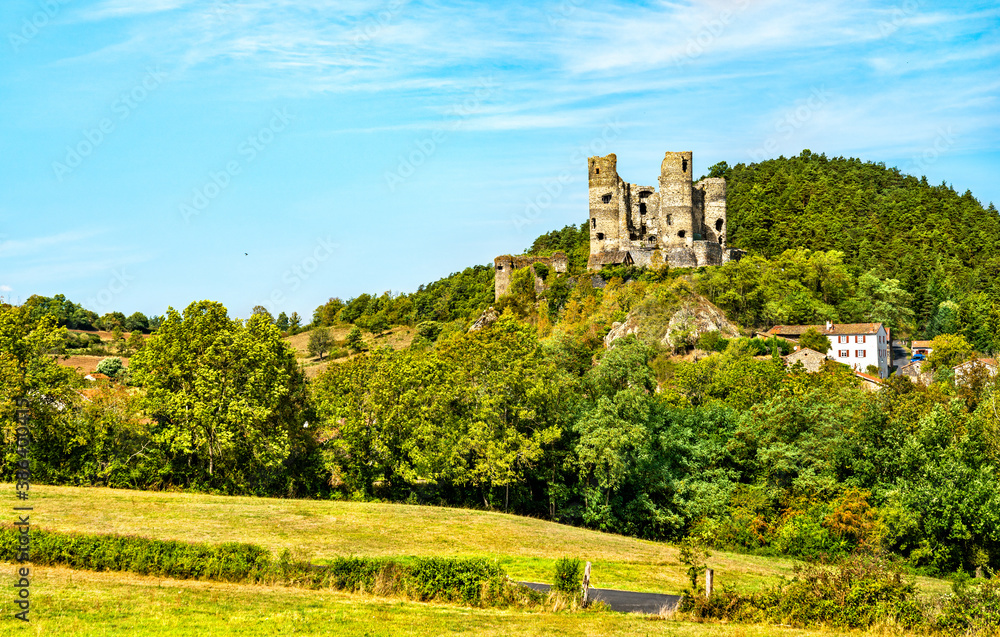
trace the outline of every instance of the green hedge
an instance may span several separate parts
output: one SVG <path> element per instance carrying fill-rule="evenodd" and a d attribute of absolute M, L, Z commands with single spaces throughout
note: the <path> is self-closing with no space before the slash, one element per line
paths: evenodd
<path fill-rule="evenodd" d="M 438 558 L 417 558 L 405 563 L 386 558 L 340 557 L 323 566 L 294 561 L 286 549 L 275 561 L 267 550 L 257 545 L 241 543 L 212 544 L 157 540 L 134 536 L 96 535 L 54 532 L 33 528 L 31 532 L 31 563 L 39 565 L 63 565 L 79 569 L 98 571 L 122 571 L 180 579 L 197 579 L 232 582 L 277 583 L 388 595 L 401 595 L 422 601 L 448 601 L 480 606 L 531 605 L 541 600 L 539 595 L 511 581 L 501 567 L 494 562 L 482 559 Z M 0 561 L 15 561 L 19 538 L 18 529 L 4 525 L 0 530 Z"/>
<path fill-rule="evenodd" d="M 133 536 L 70 534 L 46 531 L 34 528 L 30 532 L 31 545 L 30 552 L 32 563 L 44 565 L 60 564 L 74 568 L 98 571 L 123 571 L 181 579 L 206 579 L 231 582 L 259 581 L 270 571 L 271 553 L 256 545 L 239 543 L 228 543 L 216 545 L 155 540 Z M 0 528 L 0 559 L 13 561 L 18 543 L 18 531 L 10 527 Z"/>

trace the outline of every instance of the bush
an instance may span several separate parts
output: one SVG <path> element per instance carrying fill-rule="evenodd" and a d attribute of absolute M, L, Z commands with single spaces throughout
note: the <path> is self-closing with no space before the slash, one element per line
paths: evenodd
<path fill-rule="evenodd" d="M 100 361 L 96 368 L 96 372 L 103 374 L 111 378 L 117 378 L 123 369 L 123 363 L 119 357 L 109 357 Z"/>
<path fill-rule="evenodd" d="M 854 556 L 842 562 L 836 569 L 821 564 L 797 568 L 797 577 L 784 585 L 756 594 L 742 595 L 727 587 L 707 599 L 702 595 L 685 595 L 680 610 L 698 619 L 709 618 L 736 621 L 787 624 L 801 627 L 823 625 L 841 628 L 866 628 L 876 625 L 891 625 L 913 628 L 926 622 L 913 582 L 905 582 L 879 556 Z"/>
<path fill-rule="evenodd" d="M 944 598 L 941 613 L 933 624 L 935 628 L 948 634 L 972 635 L 985 634 L 997 634 L 1000 630 L 1000 584 L 995 580 L 989 580 L 974 588 L 963 581 L 954 586 L 954 593 Z"/>
<path fill-rule="evenodd" d="M 574 594 L 582 591 L 582 580 L 583 566 L 581 560 L 574 558 L 568 558 L 564 557 L 559 559 L 555 563 L 555 569 L 552 590 L 557 592 L 569 594 Z"/>
<path fill-rule="evenodd" d="M 52 532 L 34 528 L 31 532 L 31 559 L 35 565 L 65 565 L 72 568 L 99 571 L 121 571 L 180 579 L 199 579 L 231 582 L 276 583 L 314 587 L 330 587 L 351 592 L 366 592 L 384 595 L 401 595 L 421 601 L 446 601 L 478 606 L 532 605 L 541 601 L 542 596 L 511 581 L 497 563 L 483 559 L 441 558 L 420 558 L 405 564 L 386 558 L 340 557 L 323 567 L 293 560 L 287 549 L 275 561 L 267 550 L 257 545 L 240 543 L 211 544 L 156 540 L 133 536 L 95 535 Z M 21 534 L 15 527 L 3 526 L 0 530 L 0 561 L 15 562 Z"/>

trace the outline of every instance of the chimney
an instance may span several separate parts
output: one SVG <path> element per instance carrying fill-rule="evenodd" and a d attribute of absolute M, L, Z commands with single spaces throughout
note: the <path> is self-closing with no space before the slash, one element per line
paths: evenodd
<path fill-rule="evenodd" d="M 830 321 L 826 321 L 826 331 L 828 331 L 832 330 L 833 325 Z"/>

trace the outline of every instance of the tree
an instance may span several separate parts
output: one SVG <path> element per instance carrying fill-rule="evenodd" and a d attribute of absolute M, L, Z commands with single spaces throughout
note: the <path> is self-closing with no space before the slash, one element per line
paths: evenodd
<path fill-rule="evenodd" d="M 815 327 L 811 327 L 800 336 L 799 343 L 802 347 L 811 349 L 821 353 L 826 354 L 831 349 L 832 345 L 828 337 L 820 332 Z"/>
<path fill-rule="evenodd" d="M 307 347 L 310 354 L 318 357 L 322 360 L 323 353 L 328 350 L 331 340 L 328 328 L 322 327 L 318 327 L 310 331 L 308 343 Z"/>
<path fill-rule="evenodd" d="M 155 423 L 154 432 L 171 465 L 161 473 L 166 484 L 181 482 L 232 492 L 255 493 L 287 492 L 296 483 L 288 468 L 298 466 L 296 459 L 307 453 L 311 443 L 311 430 L 302 427 L 306 410 L 305 379 L 290 347 L 281 338 L 280 332 L 262 315 L 253 316 L 245 322 L 229 319 L 226 308 L 217 302 L 203 301 L 190 304 L 182 314 L 170 307 L 162 325 L 133 359 L 130 365 L 133 383 L 145 389 L 144 408 Z"/>
<path fill-rule="evenodd" d="M 20 482 L 15 461 L 24 460 L 17 452 L 18 428 L 18 409 L 24 409 L 28 412 L 31 443 L 30 447 L 32 471 L 47 454 L 49 448 L 58 446 L 64 433 L 61 410 L 75 402 L 75 395 L 70 386 L 72 371 L 58 365 L 49 352 L 60 347 L 65 337 L 65 328 L 56 328 L 56 318 L 48 314 L 32 319 L 30 308 L 0 304 L 0 448 L 3 454 L 3 461 L 0 465 L 0 480 L 7 482 Z"/>
<path fill-rule="evenodd" d="M 141 332 L 137 330 L 130 333 L 127 343 L 128 349 L 133 353 L 137 352 L 144 345 L 144 340 Z"/>
<path fill-rule="evenodd" d="M 116 353 L 121 356 L 127 355 L 128 345 L 125 339 L 124 334 L 120 326 L 116 325 L 112 333 L 112 345 Z"/>
<path fill-rule="evenodd" d="M 273 316 L 267 308 L 261 305 L 257 305 L 252 308 L 251 316 L 263 316 L 269 323 L 274 324 L 275 320 Z"/>
<path fill-rule="evenodd" d="M 861 318 L 868 321 L 881 323 L 894 332 L 911 326 L 915 315 L 910 307 L 913 301 L 913 296 L 900 286 L 900 282 L 895 279 L 880 280 L 874 271 L 869 271 L 860 277 L 858 284 L 858 310 Z"/>
<path fill-rule="evenodd" d="M 931 344 L 932 351 L 926 360 L 932 371 L 942 368 L 952 368 L 971 358 L 973 352 L 971 347 L 963 336 L 951 334 L 941 334 L 932 339 Z"/>
<path fill-rule="evenodd" d="M 363 339 L 361 330 L 355 325 L 348 333 L 346 337 L 346 342 L 349 347 L 356 352 L 363 350 Z"/>
<path fill-rule="evenodd" d="M 368 322 L 368 328 L 373 335 L 379 336 L 388 329 L 388 322 L 384 312 L 380 312 L 371 317 L 371 318 Z"/>
<path fill-rule="evenodd" d="M 138 331 L 143 332 L 149 332 L 149 320 L 142 312 L 135 312 L 126 319 L 123 326 L 127 331 L 132 332 Z"/>
<path fill-rule="evenodd" d="M 301 319 L 297 313 L 298 312 L 293 312 L 289 318 L 289 332 L 294 334 L 298 333 L 301 325 Z"/>
<path fill-rule="evenodd" d="M 282 311 L 279 315 L 275 323 L 276 326 L 283 332 L 289 332 L 289 320 L 285 312 Z"/>

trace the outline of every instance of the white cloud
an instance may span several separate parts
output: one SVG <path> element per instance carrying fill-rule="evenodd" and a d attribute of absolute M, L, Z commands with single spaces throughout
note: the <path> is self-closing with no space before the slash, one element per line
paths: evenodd
<path fill-rule="evenodd" d="M 78 244 L 101 233 L 93 231 L 71 231 L 53 235 L 23 239 L 9 239 L 0 241 L 0 258 L 31 257 L 43 255 L 56 248 L 70 244 Z"/>
<path fill-rule="evenodd" d="M 139 2 L 132 0 L 106 0 L 92 8 L 86 10 L 80 14 L 81 19 L 89 21 L 96 21 L 114 18 L 120 18 L 164 12 L 180 8 L 192 3 L 194 0 L 143 0 Z M 216 1 L 216 5 L 228 5 L 230 2 Z"/>

